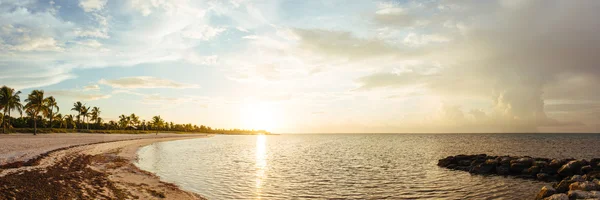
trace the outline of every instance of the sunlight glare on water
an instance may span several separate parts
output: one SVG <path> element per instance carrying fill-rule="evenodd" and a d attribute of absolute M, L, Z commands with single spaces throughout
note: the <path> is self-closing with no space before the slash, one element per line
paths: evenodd
<path fill-rule="evenodd" d="M 267 137 L 264 135 L 258 135 L 256 138 L 256 187 L 255 185 L 257 197 L 260 198 L 261 196 L 261 189 L 265 175 L 266 171 L 267 163 L 266 155 L 267 157 L 266 151 L 266 147 Z"/>

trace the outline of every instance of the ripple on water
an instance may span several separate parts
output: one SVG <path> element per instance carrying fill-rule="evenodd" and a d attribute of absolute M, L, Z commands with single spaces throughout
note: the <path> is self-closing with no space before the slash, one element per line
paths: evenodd
<path fill-rule="evenodd" d="M 486 153 L 492 155 L 526 155 L 540 157 L 563 158 L 567 157 L 590 158 L 600 156 L 600 149 L 595 147 L 600 145 L 599 135 L 533 134 L 509 134 L 505 135 L 485 134 L 442 134 L 438 135 L 380 134 L 362 135 L 289 135 L 267 136 L 219 136 L 208 138 L 157 143 L 140 149 L 138 167 L 156 173 L 164 180 L 175 183 L 184 189 L 198 193 L 211 199 L 280 199 L 303 198 L 379 199 L 529 199 L 545 184 L 534 181 L 493 176 L 482 176 L 436 167 L 437 160 L 450 155 Z M 566 148 L 575 145 L 581 149 Z"/>

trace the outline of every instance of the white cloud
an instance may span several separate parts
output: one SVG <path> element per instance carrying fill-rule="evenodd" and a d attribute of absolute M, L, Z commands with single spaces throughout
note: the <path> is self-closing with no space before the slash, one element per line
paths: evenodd
<path fill-rule="evenodd" d="M 106 29 L 96 29 L 98 28 L 90 29 L 85 29 L 77 28 L 73 30 L 73 33 L 79 37 L 85 37 L 104 38 L 108 38 L 110 37 Z"/>
<path fill-rule="evenodd" d="M 107 2 L 107 0 L 80 0 L 79 5 L 85 12 L 89 12 L 101 10 L 103 9 Z"/>
<path fill-rule="evenodd" d="M 165 79 L 155 77 L 143 76 L 139 76 L 135 77 L 126 77 L 117 79 L 109 80 L 101 79 L 98 84 L 102 84 L 110 86 L 114 88 L 127 88 L 131 89 L 136 88 L 175 88 L 179 89 L 190 88 L 198 88 L 198 85 L 192 84 L 181 83 Z"/>
<path fill-rule="evenodd" d="M 94 90 L 98 90 L 100 89 L 99 85 L 95 84 L 93 85 L 89 85 L 84 87 L 84 91 Z"/>
<path fill-rule="evenodd" d="M 102 47 L 102 43 L 101 43 L 96 40 L 86 40 L 82 41 L 78 41 L 77 43 L 84 46 L 94 48 L 98 48 Z"/>
<path fill-rule="evenodd" d="M 189 38 L 196 39 L 205 40 L 209 40 L 220 34 L 222 32 L 226 30 L 227 29 L 221 28 L 217 28 L 211 27 L 207 25 L 190 25 L 182 30 L 181 32 L 182 36 Z"/>
<path fill-rule="evenodd" d="M 59 90 L 55 91 L 48 91 L 47 94 L 50 95 L 62 97 L 72 98 L 73 99 L 89 101 L 102 99 L 106 99 L 111 97 L 111 95 L 101 94 L 89 94 L 81 91 L 75 90 Z"/>
<path fill-rule="evenodd" d="M 21 27 L 23 26 L 16 27 L 11 24 L 1 26 L 0 32 L 3 35 L 0 35 L 0 44 L 0 50 L 15 51 L 60 51 L 64 50 L 57 41 L 53 38 L 49 36 L 44 36 L 38 35 L 31 29 L 27 27 Z"/>
<path fill-rule="evenodd" d="M 451 41 L 451 39 L 445 36 L 437 34 L 419 34 L 411 33 L 407 35 L 406 36 L 403 41 L 407 46 L 411 46 L 416 47 L 433 43 L 442 43 Z"/>
<path fill-rule="evenodd" d="M 218 57 L 217 55 L 205 56 L 200 56 L 194 53 L 190 53 L 184 55 L 184 59 L 189 62 L 194 64 L 203 65 L 214 65 L 218 63 Z"/>

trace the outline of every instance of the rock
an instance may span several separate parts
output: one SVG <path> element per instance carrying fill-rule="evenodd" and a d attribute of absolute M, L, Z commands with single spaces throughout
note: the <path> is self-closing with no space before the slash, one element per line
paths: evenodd
<path fill-rule="evenodd" d="M 597 184 L 589 181 L 585 181 L 581 182 L 574 182 L 569 186 L 569 190 L 574 190 L 591 191 L 600 189 Z"/>
<path fill-rule="evenodd" d="M 472 173 L 479 174 L 488 174 L 492 173 L 495 169 L 497 164 L 497 161 L 494 159 L 489 159 L 482 163 L 477 165 L 476 167 L 472 168 L 470 172 Z"/>
<path fill-rule="evenodd" d="M 470 166 L 476 166 L 485 162 L 486 160 L 486 158 L 485 157 L 481 158 L 483 157 L 478 157 L 470 163 Z"/>
<path fill-rule="evenodd" d="M 565 164 L 557 171 L 560 176 L 566 177 L 571 176 L 579 172 L 584 162 L 579 160 L 572 160 Z"/>
<path fill-rule="evenodd" d="M 523 164 L 528 167 L 532 166 L 532 165 L 534 161 L 534 159 L 530 157 L 524 157 L 514 160 L 511 161 L 511 164 L 515 163 L 519 163 Z"/>
<path fill-rule="evenodd" d="M 511 161 L 513 158 L 506 156 L 502 157 L 498 157 L 501 159 L 499 159 L 499 163 L 502 165 L 510 165 Z"/>
<path fill-rule="evenodd" d="M 600 179 L 600 171 L 593 171 L 586 174 L 586 180 L 589 180 Z"/>
<path fill-rule="evenodd" d="M 454 163 L 455 159 L 453 156 L 448 156 L 450 157 L 447 157 L 443 159 L 438 160 L 438 164 L 437 165 L 441 167 L 447 167 L 452 164 Z"/>
<path fill-rule="evenodd" d="M 547 182 L 556 181 L 556 177 L 545 173 L 538 173 L 536 176 L 537 180 L 543 181 Z"/>
<path fill-rule="evenodd" d="M 579 174 L 586 174 L 592 171 L 592 167 L 590 165 L 586 165 L 582 167 L 581 168 Z"/>
<path fill-rule="evenodd" d="M 540 171 L 540 167 L 538 166 L 531 166 L 527 171 L 527 173 L 531 175 L 535 175 L 539 173 Z"/>
<path fill-rule="evenodd" d="M 593 199 L 600 198 L 600 196 L 598 196 L 598 192 L 594 191 L 595 192 L 577 190 L 573 190 L 568 192 L 568 198 L 571 199 Z"/>
<path fill-rule="evenodd" d="M 545 200 L 569 200 L 569 196 L 568 198 L 567 194 L 562 193 L 560 194 L 555 194 L 551 196 L 544 199 Z"/>
<path fill-rule="evenodd" d="M 510 172 L 517 174 L 521 174 L 523 171 L 524 170 L 528 169 L 528 166 L 526 164 L 518 162 L 513 162 L 510 166 Z"/>
<path fill-rule="evenodd" d="M 458 163 L 459 166 L 470 166 L 472 161 L 470 160 L 459 160 Z"/>
<path fill-rule="evenodd" d="M 540 168 L 540 169 L 545 167 L 549 164 L 548 163 L 547 161 L 535 161 L 533 164 L 533 166 L 536 166 Z"/>
<path fill-rule="evenodd" d="M 462 155 L 458 155 L 454 157 L 454 159 L 459 160 L 471 160 L 476 156 L 474 155 L 468 155 L 460 154 Z"/>
<path fill-rule="evenodd" d="M 576 175 L 572 176 L 569 180 L 573 182 L 581 182 L 585 181 L 585 177 L 584 179 L 583 177 L 579 175 Z"/>
<path fill-rule="evenodd" d="M 593 166 L 598 166 L 596 165 L 600 164 L 600 158 L 594 158 L 590 160 L 590 165 Z"/>
<path fill-rule="evenodd" d="M 564 161 L 562 160 L 557 159 L 553 159 L 549 164 L 549 167 L 558 169 L 563 165 Z"/>
<path fill-rule="evenodd" d="M 540 173 L 553 174 L 557 174 L 557 169 L 546 166 L 546 167 L 541 168 Z"/>
<path fill-rule="evenodd" d="M 497 166 L 496 169 L 496 173 L 499 175 L 509 175 L 510 173 L 510 167 L 505 165 L 500 165 L 502 166 Z"/>
<path fill-rule="evenodd" d="M 555 187 L 557 193 L 566 193 L 569 189 L 570 184 L 574 183 L 573 182 L 573 181 L 566 179 L 564 179 L 554 186 L 554 189 Z"/>
<path fill-rule="evenodd" d="M 549 197 L 555 194 L 556 194 L 556 190 L 552 187 L 548 186 L 544 186 L 540 191 L 536 197 L 536 200 L 541 200 L 547 197 Z"/>
<path fill-rule="evenodd" d="M 469 166 L 457 166 L 453 169 L 463 171 L 470 171 L 471 169 L 471 167 Z"/>

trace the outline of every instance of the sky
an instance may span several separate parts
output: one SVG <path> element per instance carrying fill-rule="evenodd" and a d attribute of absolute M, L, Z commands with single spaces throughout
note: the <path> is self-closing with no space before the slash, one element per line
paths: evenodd
<path fill-rule="evenodd" d="M 600 1 L 590 0 L 569 1 L 553 0 L 445 1 L 325 0 L 57 0 L 0 0 L 0 84 L 23 91 L 22 99 L 35 88 L 55 97 L 63 114 L 76 114 L 71 108 L 76 101 L 101 108 L 103 120 L 115 120 L 119 115 L 134 113 L 147 120 L 157 114 L 167 121 L 208 125 L 217 128 L 265 129 L 278 133 L 407 133 L 536 132 L 600 132 L 600 55 Z"/>

